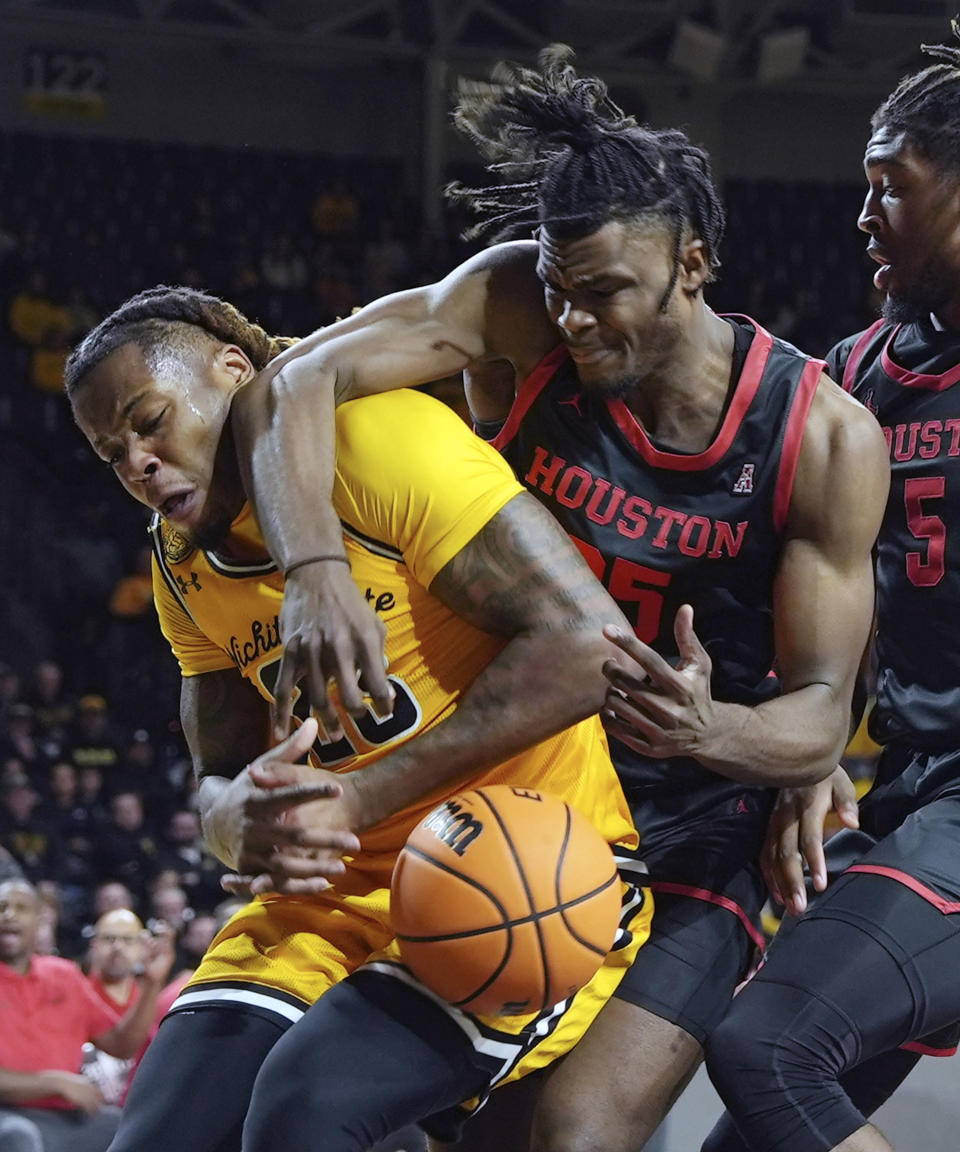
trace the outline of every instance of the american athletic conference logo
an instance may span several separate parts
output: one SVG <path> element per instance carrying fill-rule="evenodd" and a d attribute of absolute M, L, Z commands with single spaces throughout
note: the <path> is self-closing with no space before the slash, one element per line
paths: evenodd
<path fill-rule="evenodd" d="M 751 494 L 753 490 L 755 468 L 755 464 L 751 462 L 743 464 L 740 474 L 732 489 L 733 494 Z"/>

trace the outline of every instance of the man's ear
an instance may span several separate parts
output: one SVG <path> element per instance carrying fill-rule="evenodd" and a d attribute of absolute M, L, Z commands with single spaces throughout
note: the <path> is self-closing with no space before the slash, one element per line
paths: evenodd
<path fill-rule="evenodd" d="M 244 384 L 256 374 L 256 369 L 244 351 L 237 345 L 229 344 L 221 346 L 216 355 L 216 367 L 218 374 L 222 376 L 228 390 L 232 391 L 237 387 Z"/>
<path fill-rule="evenodd" d="M 704 241 L 696 237 L 691 237 L 682 244 L 679 256 L 679 283 L 682 290 L 689 295 L 695 295 L 709 279 L 710 265 Z"/>

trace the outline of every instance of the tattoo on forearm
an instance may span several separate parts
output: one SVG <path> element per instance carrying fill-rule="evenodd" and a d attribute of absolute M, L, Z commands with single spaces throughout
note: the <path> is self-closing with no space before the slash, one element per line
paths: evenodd
<path fill-rule="evenodd" d="M 540 630 L 544 631 L 575 630 L 619 621 L 620 613 L 565 534 L 533 497 L 523 493 L 514 498 L 439 574 L 430 589 L 456 613 L 483 628 L 511 635 L 519 631 Z"/>

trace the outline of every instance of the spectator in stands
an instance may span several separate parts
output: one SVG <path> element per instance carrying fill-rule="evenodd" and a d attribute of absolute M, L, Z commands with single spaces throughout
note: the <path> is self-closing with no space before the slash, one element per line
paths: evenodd
<path fill-rule="evenodd" d="M 35 945 L 40 904 L 35 888 L 23 879 L 0 882 L 0 1134 L 13 1131 L 20 1143 L 12 1146 L 52 1152 L 102 1152 L 110 1142 L 119 1117 L 119 1109 L 104 1107 L 100 1090 L 80 1074 L 83 1042 L 90 1041 L 116 1056 L 132 1058 L 146 1039 L 156 1010 L 157 998 L 170 969 L 171 955 L 168 938 L 158 938 L 146 959 L 140 999 L 121 1018 L 98 997 L 80 970 L 71 961 L 36 954 Z"/>
<path fill-rule="evenodd" d="M 142 970 L 147 944 L 143 924 L 133 911 L 122 909 L 106 913 L 97 920 L 87 954 L 87 973 L 92 987 L 105 1004 L 119 1015 L 129 1011 L 139 998 L 141 991 L 137 977 Z M 120 1059 L 89 1044 L 84 1046 L 83 1074 L 98 1086 L 107 1104 L 120 1104 L 125 1094 L 127 1081 L 133 1066 L 133 1058 Z"/>
<path fill-rule="evenodd" d="M 30 700 L 33 705 L 38 733 L 41 739 L 48 739 L 55 743 L 61 743 L 65 740 L 74 715 L 74 707 L 66 693 L 62 668 L 55 660 L 42 660 L 34 667 Z"/>
<path fill-rule="evenodd" d="M 138 901 L 142 899 L 157 867 L 157 843 L 145 820 L 142 798 L 137 792 L 117 792 L 110 801 L 109 817 L 100 834 L 97 847 L 97 867 L 100 874 L 120 880 L 129 888 Z"/>
<path fill-rule="evenodd" d="M 61 863 L 62 847 L 53 826 L 36 812 L 41 798 L 26 774 L 22 772 L 18 774 L 6 774 L 0 785 L 0 843 L 16 860 L 27 877 L 34 882 L 44 879 L 56 879 Z"/>
<path fill-rule="evenodd" d="M 137 903 L 133 893 L 126 885 L 119 881 L 107 879 L 100 882 L 94 890 L 92 900 L 92 909 L 96 919 L 108 912 L 120 909 L 136 910 Z"/>
<path fill-rule="evenodd" d="M 90 764 L 78 769 L 78 800 L 90 814 L 91 819 L 102 824 L 107 820 L 106 800 L 104 776 L 102 768 L 94 764 Z"/>
<path fill-rule="evenodd" d="M 16 668 L 4 661 L 0 666 L 0 722 L 5 718 L 11 705 L 19 701 L 21 697 L 21 680 L 20 675 Z"/>
<path fill-rule="evenodd" d="M 31 350 L 39 346 L 46 333 L 56 329 L 70 332 L 70 319 L 68 311 L 55 302 L 47 284 L 46 276 L 40 268 L 34 268 L 28 274 L 25 282 L 11 299 L 8 315 L 8 325 L 10 330 L 22 344 Z"/>
<path fill-rule="evenodd" d="M 336 238 L 353 235 L 358 228 L 360 212 L 357 198 L 342 179 L 337 179 L 332 186 L 321 190 L 315 199 L 312 211 L 312 218 L 314 229 L 318 236 L 325 238 Z"/>
<path fill-rule="evenodd" d="M 165 828 L 171 814 L 178 802 L 171 784 L 164 774 L 158 770 L 156 752 L 152 738 L 146 729 L 137 728 L 124 745 L 119 763 L 110 780 L 112 792 L 136 792 L 141 798 L 152 831 Z"/>
<path fill-rule="evenodd" d="M 46 773 L 49 763 L 34 733 L 34 710 L 28 703 L 16 702 L 11 704 L 7 710 L 0 754 L 7 757 L 14 756 L 20 761 L 31 780 L 38 784 Z"/>
<path fill-rule="evenodd" d="M 185 971 L 197 968 L 221 925 L 215 913 L 201 911 L 196 913 L 185 925 L 179 939 L 178 958 Z"/>
<path fill-rule="evenodd" d="M 59 883 L 53 879 L 41 879 L 35 885 L 39 902 L 37 928 L 34 951 L 38 955 L 60 955 L 59 951 L 62 905 L 62 893 Z"/>
<path fill-rule="evenodd" d="M 204 850 L 202 830 L 198 813 L 191 809 L 179 809 L 173 812 L 165 830 L 159 857 L 159 868 L 174 871 L 178 883 L 187 894 L 192 908 L 213 908 L 222 895 L 220 880 L 224 870 L 222 864 L 214 857 Z"/>
<path fill-rule="evenodd" d="M 106 700 L 101 695 L 92 694 L 81 697 L 79 703 L 76 723 L 69 740 L 67 754 L 80 771 L 91 765 L 99 768 L 108 782 L 120 761 L 120 752 L 112 728 Z"/>

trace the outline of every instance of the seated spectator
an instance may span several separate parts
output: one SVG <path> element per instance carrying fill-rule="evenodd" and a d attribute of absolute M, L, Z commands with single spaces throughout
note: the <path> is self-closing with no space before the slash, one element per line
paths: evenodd
<path fill-rule="evenodd" d="M 72 325 L 69 311 L 55 302 L 48 288 L 46 278 L 42 270 L 34 268 L 29 273 L 24 284 L 12 297 L 7 316 L 9 329 L 18 340 L 29 349 L 37 348 L 49 332 L 57 330 L 69 335 Z"/>
<path fill-rule="evenodd" d="M 49 762 L 34 733 L 34 709 L 28 704 L 16 701 L 7 708 L 5 728 L 0 745 L 0 756 L 14 756 L 19 759 L 26 773 L 35 784 L 40 784 L 42 776 L 46 774 Z"/>
<path fill-rule="evenodd" d="M 171 957 L 168 938 L 160 938 L 146 959 L 140 999 L 121 1017 L 98 997 L 80 970 L 71 961 L 36 954 L 35 941 L 40 906 L 35 888 L 23 879 L 0 883 L 0 1130 L 18 1127 L 24 1142 L 30 1136 L 42 1152 L 103 1152 L 111 1141 L 120 1111 L 104 1105 L 100 1090 L 80 1073 L 83 1043 L 88 1041 L 119 1057 L 133 1057 L 146 1039 L 155 1014 L 158 995 L 169 972 Z"/>
<path fill-rule="evenodd" d="M 0 845 L 0 883 L 13 879 L 23 878 L 23 872 L 19 865 L 11 854 L 4 848 Z"/>
<path fill-rule="evenodd" d="M 54 660 L 42 660 L 33 669 L 32 686 L 29 702 L 34 706 L 34 716 L 39 738 L 43 741 L 48 740 L 60 746 L 66 738 L 74 716 L 74 706 L 65 691 L 62 667 Z"/>
<path fill-rule="evenodd" d="M 157 869 L 158 844 L 145 819 L 142 797 L 137 792 L 123 791 L 115 794 L 109 803 L 109 816 L 99 835 L 96 856 L 96 864 L 100 874 L 120 880 L 130 889 L 138 901 L 144 897 L 148 885 Z"/>
<path fill-rule="evenodd" d="M 191 906 L 195 908 L 212 908 L 222 896 L 220 879 L 224 871 L 223 864 L 204 849 L 202 832 L 198 812 L 188 809 L 180 809 L 173 812 L 165 830 L 158 863 L 161 869 L 175 872 L 178 883 L 186 892 Z"/>
<path fill-rule="evenodd" d="M 111 724 L 106 701 L 101 695 L 90 694 L 82 697 L 79 702 L 76 723 L 70 735 L 66 751 L 67 755 L 80 770 L 92 765 L 100 768 L 108 781 L 120 761 L 120 752 Z"/>
<path fill-rule="evenodd" d="M 13 666 L 7 663 L 0 663 L 0 723 L 4 720 L 11 705 L 20 701 L 22 688 L 20 674 Z"/>
<path fill-rule="evenodd" d="M 87 974 L 94 991 L 119 1016 L 131 1009 L 141 994 L 137 977 L 142 970 L 147 943 L 142 922 L 133 911 L 121 909 L 104 914 L 98 919 L 91 937 L 87 957 Z M 88 1043 L 84 1045 L 83 1074 L 99 1087 L 106 1104 L 120 1104 L 125 1094 L 127 1080 L 133 1065 L 133 1058 L 121 1059 L 103 1051 Z"/>
<path fill-rule="evenodd" d="M 59 874 L 62 855 L 62 846 L 53 826 L 37 812 L 40 797 L 24 772 L 19 775 L 5 774 L 0 784 L 0 844 L 14 857 L 28 879 L 34 882 L 44 879 L 54 880 Z"/>
<path fill-rule="evenodd" d="M 104 824 L 108 818 L 107 805 L 103 770 L 97 765 L 89 764 L 77 769 L 78 783 L 77 798 L 79 802 L 86 810 L 90 819 L 97 824 Z"/>
<path fill-rule="evenodd" d="M 170 783 L 162 772 L 158 770 L 155 745 L 148 731 L 142 728 L 135 730 L 129 740 L 123 744 L 118 764 L 109 778 L 111 792 L 115 794 L 119 792 L 136 792 L 141 798 L 152 829 L 160 830 L 165 826 L 177 802 Z"/>
<path fill-rule="evenodd" d="M 120 881 L 112 880 L 103 880 L 95 889 L 93 894 L 92 905 L 94 916 L 98 919 L 108 912 L 123 909 L 135 911 L 137 906 L 134 895 L 128 887 Z"/>

